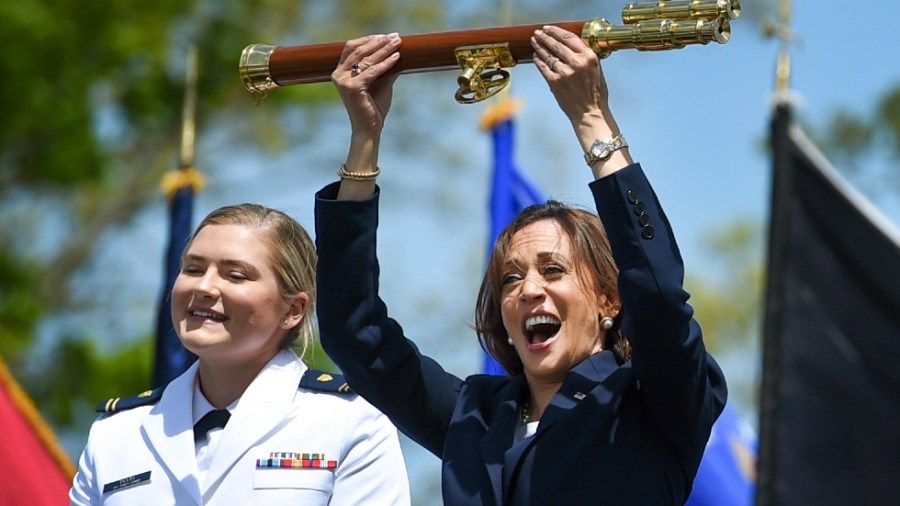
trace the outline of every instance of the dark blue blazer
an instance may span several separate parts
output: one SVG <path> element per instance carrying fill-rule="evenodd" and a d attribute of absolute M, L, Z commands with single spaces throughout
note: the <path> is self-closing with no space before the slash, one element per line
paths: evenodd
<path fill-rule="evenodd" d="M 366 201 L 334 201 L 338 185 L 329 185 L 316 195 L 316 229 L 318 253 L 318 316 L 323 347 L 344 373 L 352 388 L 389 416 L 400 430 L 442 459 L 442 490 L 445 505 L 677 505 L 686 501 L 712 426 L 726 402 L 726 385 L 721 371 L 706 349 L 683 287 L 683 265 L 670 225 L 639 165 L 635 164 L 589 185 L 609 236 L 620 272 L 619 287 L 623 305 L 621 324 L 632 346 L 633 359 L 619 366 L 611 351 L 603 351 L 575 365 L 543 414 L 536 434 L 515 444 L 514 435 L 527 389 L 523 378 L 474 375 L 463 380 L 449 373 L 407 339 L 379 296 L 376 244 L 378 193 Z"/>

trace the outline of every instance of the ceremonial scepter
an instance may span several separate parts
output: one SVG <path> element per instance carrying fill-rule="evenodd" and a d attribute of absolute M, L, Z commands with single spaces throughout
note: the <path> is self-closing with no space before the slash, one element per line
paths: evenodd
<path fill-rule="evenodd" d="M 392 71 L 402 73 L 427 72 L 460 68 L 456 100 L 461 103 L 474 103 L 494 95 L 509 83 L 509 73 L 504 69 L 533 61 L 533 49 L 529 41 L 535 30 L 549 24 L 577 34 L 602 59 L 623 48 L 650 51 L 677 49 L 692 44 L 727 43 L 730 38 L 730 21 L 740 15 L 740 0 L 660 0 L 652 3 L 630 3 L 622 9 L 622 25 L 611 24 L 604 18 L 597 19 L 451 31 L 423 34 L 403 35 L 399 61 Z M 335 42 L 296 46 L 249 45 L 242 51 L 239 67 L 241 77 L 248 91 L 260 98 L 272 90 L 284 86 L 328 81 L 339 61 L 345 42 Z"/>

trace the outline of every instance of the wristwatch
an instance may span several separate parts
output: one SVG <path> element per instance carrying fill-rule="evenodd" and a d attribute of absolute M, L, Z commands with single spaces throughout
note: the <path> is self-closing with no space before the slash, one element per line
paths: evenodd
<path fill-rule="evenodd" d="M 608 159 L 614 151 L 628 147 L 627 140 L 620 134 L 609 140 L 595 140 L 588 151 L 583 155 L 588 166 L 592 166 L 595 162 Z"/>

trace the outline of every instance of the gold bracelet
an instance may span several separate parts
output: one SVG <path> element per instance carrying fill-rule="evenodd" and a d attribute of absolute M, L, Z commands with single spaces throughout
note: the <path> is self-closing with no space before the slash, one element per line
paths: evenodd
<path fill-rule="evenodd" d="M 379 167 L 376 167 L 374 171 L 364 173 L 360 172 L 351 172 L 346 169 L 346 165 L 343 163 L 337 172 L 337 174 L 341 179 L 345 179 L 357 181 L 373 181 L 378 177 L 381 171 Z"/>

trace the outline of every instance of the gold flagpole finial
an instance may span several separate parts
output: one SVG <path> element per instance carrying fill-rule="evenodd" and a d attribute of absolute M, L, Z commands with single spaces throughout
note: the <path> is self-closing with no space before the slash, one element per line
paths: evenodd
<path fill-rule="evenodd" d="M 185 94 L 182 112 L 182 127 L 178 169 L 164 173 L 160 186 L 169 199 L 180 189 L 190 185 L 196 193 L 202 188 L 204 183 L 202 174 L 194 168 L 197 96 L 198 57 L 196 46 L 190 45 L 186 60 Z"/>
<path fill-rule="evenodd" d="M 775 73 L 775 95 L 776 101 L 789 101 L 791 95 L 790 84 L 791 64 L 790 45 L 795 42 L 796 36 L 790 29 L 791 13 L 791 0 L 779 0 L 778 11 L 778 22 L 765 21 L 763 27 L 766 37 L 778 39 L 779 43 L 779 50 L 777 58 Z"/>
<path fill-rule="evenodd" d="M 179 168 L 184 169 L 193 167 L 195 150 L 195 127 L 197 84 L 197 65 L 198 67 L 197 49 L 195 45 L 191 45 L 188 51 L 186 65 L 186 78 L 185 95 L 182 113 L 182 129 Z"/>
<path fill-rule="evenodd" d="M 790 27 L 791 4 L 789 0 L 781 0 L 779 6 L 779 23 L 782 28 L 782 32 L 779 36 L 781 44 L 776 69 L 776 93 L 781 94 L 785 94 L 789 92 L 790 86 L 790 54 L 789 47 L 791 36 L 789 27 Z"/>

